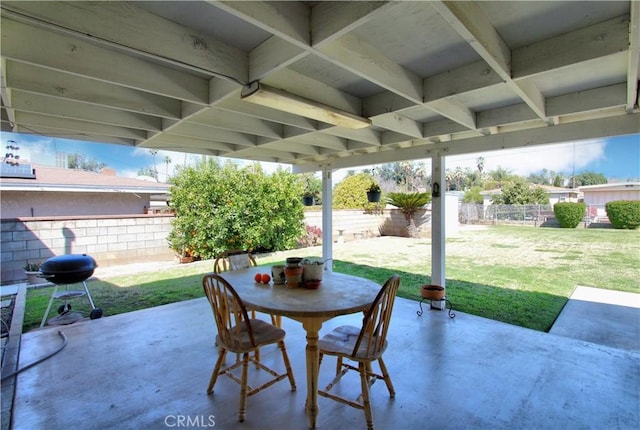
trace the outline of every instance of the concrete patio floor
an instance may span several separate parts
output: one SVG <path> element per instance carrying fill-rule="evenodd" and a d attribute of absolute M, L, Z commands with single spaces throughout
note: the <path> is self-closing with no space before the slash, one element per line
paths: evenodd
<path fill-rule="evenodd" d="M 551 428 L 636 429 L 640 427 L 640 353 L 554 334 L 538 332 L 458 312 L 455 319 L 449 319 L 446 312 L 428 310 L 419 318 L 417 302 L 397 298 L 385 360 L 398 394 L 391 400 L 383 383 L 374 384 L 371 392 L 376 429 L 542 429 Z M 56 350 L 61 343 L 59 328 L 68 337 L 68 345 L 58 354 L 18 375 L 13 412 L 13 429 L 111 428 L 152 429 L 176 427 L 180 415 L 209 427 L 228 429 L 306 429 L 305 408 L 304 331 L 299 323 L 285 318 L 282 323 L 299 390 L 291 393 L 286 380 L 248 399 L 246 422 L 237 423 L 239 387 L 226 377 L 220 380 L 212 397 L 205 391 L 217 354 L 213 344 L 214 326 L 211 310 L 204 298 L 74 324 L 28 332 L 22 336 L 20 367 Z M 318 429 L 365 428 L 363 412 L 321 397 Z M 283 367 L 276 348 L 267 346 L 262 352 L 263 360 L 279 369 Z M 324 324 L 322 333 L 341 323 L 361 324 L 359 314 L 334 319 Z M 326 359 L 321 368 L 320 386 L 330 381 L 335 361 Z M 355 396 L 360 385 L 356 378 L 343 382 L 340 389 Z"/>
<path fill-rule="evenodd" d="M 623 349 L 640 352 L 640 294 L 608 290 L 583 286 L 577 286 L 570 298 L 551 328 L 550 333 Z"/>

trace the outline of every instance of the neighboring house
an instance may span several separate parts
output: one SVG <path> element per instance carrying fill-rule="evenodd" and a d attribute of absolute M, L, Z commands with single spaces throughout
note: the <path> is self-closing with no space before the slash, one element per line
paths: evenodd
<path fill-rule="evenodd" d="M 25 217 L 119 215 L 143 214 L 159 202 L 165 201 L 170 185 L 129 178 L 117 177 L 113 169 L 104 169 L 99 173 L 53 167 L 41 165 L 22 165 L 19 170 L 3 164 L 0 179 L 1 219 Z"/>
<path fill-rule="evenodd" d="M 531 187 L 540 187 L 545 190 L 549 197 L 549 203 L 552 207 L 555 203 L 562 202 L 577 202 L 580 197 L 579 190 L 545 185 L 532 184 Z M 498 195 L 502 192 L 501 189 L 495 189 L 489 190 L 479 193 L 483 196 L 483 205 L 486 207 L 492 204 L 492 198 L 496 195 Z"/>
<path fill-rule="evenodd" d="M 605 206 L 607 202 L 619 200 L 640 200 L 640 182 L 622 182 L 618 183 L 612 183 L 577 187 L 584 194 L 584 201 L 588 206 L 590 211 L 589 215 L 595 217 L 606 217 L 606 213 Z"/>

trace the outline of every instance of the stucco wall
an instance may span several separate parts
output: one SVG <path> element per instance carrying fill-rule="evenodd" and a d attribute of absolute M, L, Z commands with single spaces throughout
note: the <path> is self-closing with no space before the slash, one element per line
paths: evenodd
<path fill-rule="evenodd" d="M 3 219 L 24 217 L 59 216 L 117 215 L 126 214 L 143 214 L 145 206 L 150 207 L 150 194 L 78 192 L 51 192 L 29 191 L 2 191 L 2 202 L 1 215 Z"/>
<path fill-rule="evenodd" d="M 636 189 L 631 190 L 605 190 L 601 191 L 593 190 L 584 190 L 584 202 L 588 205 L 605 205 L 608 201 L 627 200 L 640 200 L 640 190 Z"/>

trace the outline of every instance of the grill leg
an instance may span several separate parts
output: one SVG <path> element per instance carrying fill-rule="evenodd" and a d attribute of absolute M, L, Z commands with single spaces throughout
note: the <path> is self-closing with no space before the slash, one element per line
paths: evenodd
<path fill-rule="evenodd" d="M 56 284 L 52 293 L 46 310 L 40 325 L 40 328 L 44 327 L 45 324 L 49 313 L 51 308 L 54 297 L 58 290 L 59 286 Z"/>
<path fill-rule="evenodd" d="M 82 281 L 85 292 L 86 295 L 92 309 L 96 309 L 88 288 L 86 284 L 86 281 Z"/>

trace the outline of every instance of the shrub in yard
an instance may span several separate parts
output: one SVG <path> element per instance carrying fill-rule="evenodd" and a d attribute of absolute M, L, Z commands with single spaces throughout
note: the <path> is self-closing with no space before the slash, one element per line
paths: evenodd
<path fill-rule="evenodd" d="M 640 227 L 640 201 L 618 200 L 620 201 L 609 201 L 605 206 L 607 216 L 614 228 L 621 229 L 634 229 Z"/>
<path fill-rule="evenodd" d="M 333 200 L 332 204 L 334 209 L 363 209 L 366 211 L 374 211 L 379 204 L 368 202 L 366 192 L 374 179 L 369 173 L 359 173 L 357 174 L 349 175 L 335 186 L 333 193 Z"/>
<path fill-rule="evenodd" d="M 586 203 L 562 202 L 554 204 L 554 213 L 557 220 L 562 228 L 573 228 L 577 227 L 584 217 L 586 209 Z"/>
<path fill-rule="evenodd" d="M 304 217 L 301 199 L 302 184 L 296 175 L 280 169 L 270 175 L 265 174 L 258 165 L 242 167 L 230 162 L 223 165 L 214 160 L 208 160 L 195 167 L 182 168 L 173 179 L 170 204 L 176 214 L 169 240 L 170 246 L 178 253 L 187 248 L 191 255 L 205 259 L 212 258 L 224 250 L 233 249 L 253 250 L 257 249 L 272 250 L 283 250 L 295 247 L 297 240 L 304 231 Z"/>

